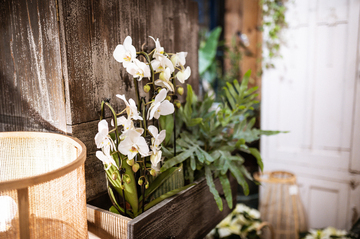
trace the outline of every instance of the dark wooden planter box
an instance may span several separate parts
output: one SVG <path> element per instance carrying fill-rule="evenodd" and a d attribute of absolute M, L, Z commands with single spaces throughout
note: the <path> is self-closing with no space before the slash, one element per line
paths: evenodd
<path fill-rule="evenodd" d="M 164 238 L 203 238 L 224 218 L 232 211 L 227 205 L 221 189 L 221 185 L 218 179 L 214 180 L 216 186 L 222 196 L 224 207 L 223 211 L 219 211 L 212 194 L 210 193 L 205 178 L 196 182 L 196 184 L 173 197 L 169 198 L 154 206 L 144 213 L 134 219 L 132 219 L 106 211 L 109 207 L 109 200 L 107 195 L 103 195 L 96 200 L 89 202 L 87 206 L 89 231 L 102 238 L 129 238 L 133 239 L 144 238 L 154 238 L 159 239 Z M 230 179 L 233 195 L 233 204 L 235 207 L 236 201 L 237 181 L 231 176 Z"/>

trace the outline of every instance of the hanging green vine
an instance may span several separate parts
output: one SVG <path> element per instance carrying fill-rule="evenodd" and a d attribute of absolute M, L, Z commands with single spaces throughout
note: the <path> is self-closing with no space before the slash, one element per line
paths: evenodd
<path fill-rule="evenodd" d="M 273 59 L 281 56 L 280 52 L 281 40 L 281 34 L 283 29 L 288 26 L 285 18 L 285 14 L 287 9 L 284 3 L 288 0 L 261 0 L 262 11 L 263 17 L 262 30 L 266 29 L 265 33 L 267 36 L 264 41 L 267 51 L 263 53 L 263 66 L 266 68 L 274 68 Z"/>

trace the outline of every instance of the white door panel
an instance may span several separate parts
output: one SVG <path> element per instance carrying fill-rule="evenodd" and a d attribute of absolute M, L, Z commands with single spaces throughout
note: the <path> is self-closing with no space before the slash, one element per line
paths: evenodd
<path fill-rule="evenodd" d="M 275 63 L 276 69 L 264 70 L 262 85 L 262 95 L 261 124 L 263 129 L 268 129 L 290 131 L 289 133 L 270 137 L 263 137 L 261 143 L 261 150 L 266 170 L 286 170 L 296 173 L 302 184 L 301 189 L 306 194 L 303 199 L 307 213 L 310 227 L 335 226 L 339 228 L 350 228 L 354 207 L 360 215 L 360 187 L 354 188 L 349 186 L 351 181 L 360 182 L 360 176 L 352 173 L 360 172 L 360 99 L 359 28 L 360 0 L 296 0 L 288 3 L 287 19 L 289 27 L 284 32 L 285 45 L 282 46 L 282 59 L 278 59 Z"/>

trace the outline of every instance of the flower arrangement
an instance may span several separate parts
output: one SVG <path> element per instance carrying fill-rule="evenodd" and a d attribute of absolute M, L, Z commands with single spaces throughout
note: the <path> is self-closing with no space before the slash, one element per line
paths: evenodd
<path fill-rule="evenodd" d="M 239 238 L 243 239 L 247 238 L 251 239 L 260 238 L 261 232 L 261 226 L 262 226 L 260 217 L 260 213 L 257 209 L 252 209 L 243 204 L 237 204 L 235 210 L 231 213 L 216 226 L 210 233 L 206 238 Z"/>
<path fill-rule="evenodd" d="M 125 109 L 119 113 L 115 112 L 108 101 L 103 101 L 101 105 L 101 117 L 98 126 L 98 132 L 95 137 L 95 142 L 98 149 L 95 156 L 103 162 L 108 184 L 108 193 L 113 205 L 109 211 L 123 214 L 133 218 L 162 200 L 177 193 L 185 188 L 176 189 L 151 201 L 151 194 L 168 178 L 179 168 L 171 167 L 159 175 L 162 159 L 162 149 L 161 145 L 168 133 L 163 124 L 161 129 L 158 120 L 162 116 L 174 114 L 175 110 L 174 104 L 180 104 L 176 99 L 176 92 L 183 95 L 183 87 L 176 87 L 176 79 L 183 84 L 191 75 L 191 70 L 189 66 L 185 67 L 187 52 L 171 53 L 166 53 L 160 43 L 159 39 L 150 38 L 155 42 L 155 47 L 149 54 L 143 51 L 137 52 L 132 43 L 132 38 L 128 35 L 122 43 L 115 48 L 113 55 L 116 61 L 120 62 L 125 69 L 134 79 L 134 83 L 137 99 L 126 99 L 125 95 L 115 95 L 125 103 Z M 143 90 L 150 95 L 148 103 L 145 97 L 140 97 L 138 82 L 145 78 L 149 79 Z M 103 119 L 105 106 L 109 108 L 113 116 L 110 129 L 107 121 Z"/>
<path fill-rule="evenodd" d="M 334 238 L 342 239 L 346 239 L 357 238 L 357 235 L 353 234 L 351 234 L 345 230 L 337 230 L 336 228 L 332 227 L 328 227 L 324 229 L 319 229 L 317 230 L 311 229 L 303 239 L 336 239 Z"/>

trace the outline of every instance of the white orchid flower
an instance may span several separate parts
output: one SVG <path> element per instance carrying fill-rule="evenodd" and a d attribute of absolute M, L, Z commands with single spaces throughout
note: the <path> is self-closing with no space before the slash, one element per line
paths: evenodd
<path fill-rule="evenodd" d="M 128 117 L 128 119 L 141 120 L 143 120 L 144 119 L 140 116 L 138 110 L 137 112 L 137 107 L 135 102 L 134 100 L 130 98 L 128 103 L 128 100 L 127 102 L 125 95 L 123 95 L 117 94 L 116 96 L 124 101 L 126 105 L 126 110 Z"/>
<path fill-rule="evenodd" d="M 150 78 L 151 76 L 150 67 L 146 64 L 136 59 L 134 59 L 134 61 L 128 65 L 128 66 L 126 69 L 129 74 L 130 74 L 139 81 L 140 81 L 145 77 Z"/>
<path fill-rule="evenodd" d="M 181 52 L 174 54 L 171 58 L 171 62 L 173 63 L 174 67 L 183 66 L 185 65 L 186 61 L 186 57 L 188 53 L 186 52 Z"/>
<path fill-rule="evenodd" d="M 151 125 L 148 128 L 149 133 L 151 134 L 153 138 L 152 139 L 152 143 L 151 147 L 152 151 L 159 151 L 161 149 L 160 144 L 162 143 L 166 136 L 166 130 L 163 130 L 159 133 L 157 128 L 155 126 Z"/>
<path fill-rule="evenodd" d="M 186 79 L 187 80 L 190 76 L 191 74 L 191 70 L 189 66 L 187 66 L 185 70 L 181 71 L 178 72 L 176 76 L 178 80 L 182 83 L 184 83 Z"/>
<path fill-rule="evenodd" d="M 102 148 L 106 146 L 109 146 L 109 150 L 115 148 L 115 146 L 112 140 L 108 134 L 109 134 L 108 124 L 106 120 L 104 119 L 98 123 L 98 132 L 95 137 L 95 142 L 97 146 L 97 148 Z"/>
<path fill-rule="evenodd" d="M 130 119 L 125 118 L 127 117 L 122 116 L 118 118 L 117 119 L 117 123 L 118 127 L 119 125 L 123 126 L 122 134 L 120 136 L 120 140 L 121 140 L 125 139 L 126 135 L 129 130 L 134 130 L 138 132 L 142 135 L 144 131 L 144 129 L 140 128 L 135 128 L 134 125 L 133 121 Z M 113 127 L 114 125 L 114 123 L 112 119 L 111 124 Z"/>
<path fill-rule="evenodd" d="M 104 149 L 104 151 L 97 151 L 96 153 L 96 157 L 103 162 L 104 165 L 108 165 L 106 169 L 104 170 L 108 170 L 113 164 L 117 169 L 119 169 L 115 162 L 113 158 L 110 154 L 110 149 L 109 152 L 103 152 L 108 150 L 106 149 L 108 148 L 107 145 Z"/>
<path fill-rule="evenodd" d="M 154 101 L 151 105 L 148 112 L 148 120 L 150 120 L 153 118 L 160 119 L 158 118 L 162 115 L 168 115 L 173 113 L 174 111 L 174 106 L 172 103 L 165 99 L 167 95 L 167 91 L 164 89 L 162 89 L 157 96 L 156 96 Z"/>
<path fill-rule="evenodd" d="M 161 72 L 166 71 L 164 70 L 168 68 L 170 69 L 170 73 L 174 72 L 175 69 L 173 64 L 170 59 L 163 55 L 157 55 L 155 59 L 151 61 L 151 63 L 152 67 L 155 72 Z"/>
<path fill-rule="evenodd" d="M 161 47 L 158 37 L 156 40 L 151 36 L 149 36 L 153 41 L 154 39 L 155 45 L 155 50 L 154 55 L 155 57 L 159 55 L 163 55 L 164 53 L 164 49 L 165 48 Z"/>
<path fill-rule="evenodd" d="M 126 68 L 135 58 L 136 60 L 136 50 L 134 46 L 132 44 L 132 38 L 129 36 L 127 36 L 124 41 L 123 44 L 124 45 L 118 45 L 115 49 L 113 53 L 113 58 L 114 56 L 115 60 L 121 63 L 123 63 L 123 66 Z"/>
<path fill-rule="evenodd" d="M 151 168 L 155 170 L 157 172 L 161 171 L 160 170 L 160 164 L 162 156 L 162 151 L 160 150 L 158 151 L 153 151 L 150 157 L 151 164 Z"/>
<path fill-rule="evenodd" d="M 144 157 L 149 155 L 149 149 L 147 144 L 145 138 L 142 137 L 140 133 L 135 130 L 129 130 L 127 133 L 126 138 L 122 141 L 120 143 L 118 147 L 118 149 L 123 155 L 127 155 L 128 159 L 130 160 L 134 158 L 137 153 L 140 153 L 141 156 Z"/>
<path fill-rule="evenodd" d="M 169 68 L 166 69 L 166 70 L 160 73 L 159 78 L 159 79 L 155 81 L 155 85 L 165 88 L 169 91 L 174 92 L 174 87 L 172 83 L 170 81 L 171 73 Z"/>

